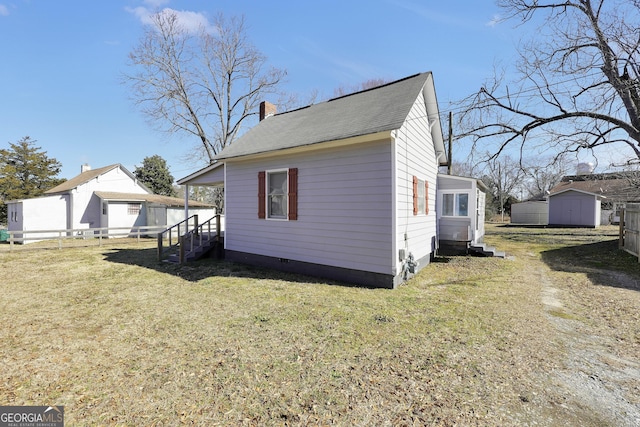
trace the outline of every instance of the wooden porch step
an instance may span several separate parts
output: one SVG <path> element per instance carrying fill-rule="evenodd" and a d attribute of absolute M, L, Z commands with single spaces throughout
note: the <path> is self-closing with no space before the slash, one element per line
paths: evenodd
<path fill-rule="evenodd" d="M 184 258 L 185 257 L 184 261 L 187 262 L 195 261 L 203 257 L 215 249 L 216 249 L 219 244 L 219 248 L 223 248 L 223 238 L 217 239 L 213 236 L 203 236 L 202 243 L 203 244 L 194 246 L 193 250 L 185 252 Z M 168 256 L 164 261 L 171 263 L 179 263 L 179 253 L 173 253 Z M 190 241 L 188 244 L 190 245 Z"/>

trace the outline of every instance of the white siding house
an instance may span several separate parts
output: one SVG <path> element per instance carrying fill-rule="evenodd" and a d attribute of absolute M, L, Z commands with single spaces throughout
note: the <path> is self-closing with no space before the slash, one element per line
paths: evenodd
<path fill-rule="evenodd" d="M 376 88 L 266 118 L 218 155 L 216 163 L 177 181 L 184 185 L 225 185 L 225 257 L 230 260 L 334 279 L 358 285 L 392 288 L 428 264 L 436 249 L 435 191 L 438 166 L 446 164 L 446 160 L 432 74 L 423 73 Z"/>
<path fill-rule="evenodd" d="M 8 201 L 8 231 L 31 231 L 25 237 L 29 239 L 25 243 L 35 242 L 37 238 L 57 237 L 58 233 L 31 233 L 38 230 L 73 230 L 79 234 L 85 234 L 93 229 L 107 227 L 130 227 L 150 225 L 166 226 L 168 218 L 173 219 L 176 215 L 171 211 L 178 210 L 184 220 L 184 201 L 180 199 L 155 195 L 137 180 L 134 175 L 120 164 L 94 169 L 84 165 L 79 175 L 45 192 L 44 196 L 30 199 Z M 204 203 L 192 202 L 192 214 L 200 213 L 205 221 L 215 214 L 213 207 Z M 162 212 L 153 216 L 154 222 L 148 222 L 148 212 L 153 206 L 162 208 Z M 22 234 L 14 237 L 22 238 Z"/>

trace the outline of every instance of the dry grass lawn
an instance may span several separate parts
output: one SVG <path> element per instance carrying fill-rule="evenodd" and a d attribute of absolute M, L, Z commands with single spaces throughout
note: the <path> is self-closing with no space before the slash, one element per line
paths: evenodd
<path fill-rule="evenodd" d="M 472 257 L 439 258 L 397 291 L 356 288 L 208 259 L 180 267 L 156 262 L 154 241 L 111 241 L 100 247 L 7 251 L 7 245 L 0 246 L 0 264 L 3 268 L 0 313 L 0 405 L 63 405 L 68 426 L 283 425 L 502 425 L 615 425 L 607 415 L 578 403 L 575 397 L 557 385 L 555 374 L 567 368 L 567 344 L 554 319 L 577 322 L 595 332 L 613 336 L 614 353 L 621 359 L 640 349 L 638 288 L 602 285 L 604 267 L 582 262 L 580 248 L 616 238 L 593 230 L 587 239 L 570 232 L 560 237 L 543 231 L 491 227 L 488 240 L 512 256 L 509 260 Z M 634 257 L 605 245 L 616 269 L 639 283 L 640 270 Z M 559 289 L 564 305 L 554 313 L 544 308 L 545 282 L 535 279 L 543 267 Z M 601 309 L 603 292 L 611 310 Z"/>

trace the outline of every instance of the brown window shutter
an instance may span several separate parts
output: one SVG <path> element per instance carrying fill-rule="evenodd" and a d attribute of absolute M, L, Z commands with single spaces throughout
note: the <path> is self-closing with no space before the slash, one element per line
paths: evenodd
<path fill-rule="evenodd" d="M 418 180 L 417 176 L 413 176 L 413 215 L 417 215 L 418 213 Z"/>
<path fill-rule="evenodd" d="M 266 172 L 261 170 L 258 174 L 258 218 L 262 219 L 266 219 Z"/>
<path fill-rule="evenodd" d="M 428 214 L 429 214 L 429 183 L 426 179 L 425 181 L 425 213 Z"/>
<path fill-rule="evenodd" d="M 288 172 L 288 220 L 298 220 L 297 207 L 298 180 L 298 168 L 290 168 Z"/>

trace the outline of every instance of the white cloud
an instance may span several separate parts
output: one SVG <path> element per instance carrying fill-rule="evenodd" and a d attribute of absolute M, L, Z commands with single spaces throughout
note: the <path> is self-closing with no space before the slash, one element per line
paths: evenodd
<path fill-rule="evenodd" d="M 126 10 L 134 15 L 140 20 L 143 25 L 154 25 L 152 18 L 153 15 L 157 13 L 163 13 L 161 14 L 171 13 L 176 15 L 179 23 L 183 28 L 189 32 L 196 32 L 203 28 L 210 32 L 214 32 L 215 28 L 210 24 L 205 14 L 199 12 L 187 11 L 183 10 L 181 11 L 170 8 L 165 8 L 158 12 L 158 8 L 151 8 L 143 6 L 137 6 L 139 7 L 131 8 L 127 7 Z M 165 0 L 145 0 L 144 3 L 150 6 L 158 6 L 169 2 Z"/>
<path fill-rule="evenodd" d="M 486 23 L 486 26 L 493 27 L 497 25 L 503 21 L 503 19 L 500 15 L 496 14 L 491 19 L 491 20 Z"/>
<path fill-rule="evenodd" d="M 0 4 L 0 16 L 7 16 L 10 14 L 9 10 L 6 5 Z"/>
<path fill-rule="evenodd" d="M 176 15 L 180 24 L 189 32 L 194 32 L 198 31 L 202 28 L 208 29 L 206 30 L 210 32 L 212 28 L 207 18 L 204 14 L 198 12 L 186 11 L 179 11 L 169 8 L 165 8 L 161 13 L 172 13 Z"/>

